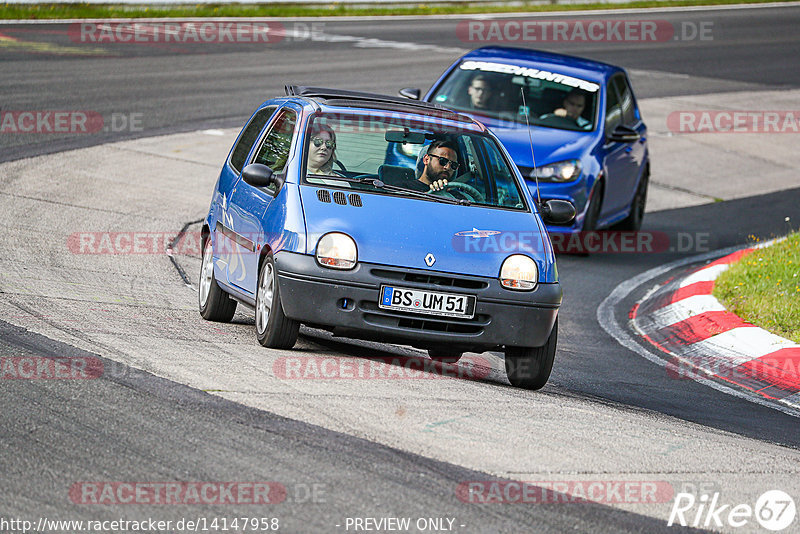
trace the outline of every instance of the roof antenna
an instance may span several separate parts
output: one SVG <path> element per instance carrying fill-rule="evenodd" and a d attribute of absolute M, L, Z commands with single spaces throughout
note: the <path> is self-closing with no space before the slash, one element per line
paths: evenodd
<path fill-rule="evenodd" d="M 538 175 L 536 168 L 533 145 L 532 140 L 532 135 L 528 118 L 529 114 L 529 110 L 526 104 L 524 93 L 524 85 L 520 87 L 522 99 L 523 108 L 525 112 L 525 116 L 527 128 L 528 129 L 530 146 L 533 165 L 533 173 L 536 183 L 536 188 L 538 204 L 541 206 L 541 199 L 539 190 Z"/>

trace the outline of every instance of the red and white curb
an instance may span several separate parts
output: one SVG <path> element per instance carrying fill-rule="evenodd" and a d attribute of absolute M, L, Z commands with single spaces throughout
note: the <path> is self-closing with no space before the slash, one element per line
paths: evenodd
<path fill-rule="evenodd" d="M 731 265 L 754 250 L 749 248 L 730 253 L 684 276 L 673 278 L 650 290 L 629 312 L 627 333 L 614 315 L 614 306 L 637 287 L 680 266 L 703 260 L 703 257 L 692 258 L 651 270 L 619 286 L 604 301 L 598 310 L 598 322 L 624 346 L 665 367 L 670 378 L 695 380 L 725 392 L 776 408 L 795 416 L 800 416 L 800 345 L 748 323 L 729 311 L 711 294 L 716 278 Z M 654 354 L 643 347 L 628 333 L 631 329 L 661 354 Z"/>

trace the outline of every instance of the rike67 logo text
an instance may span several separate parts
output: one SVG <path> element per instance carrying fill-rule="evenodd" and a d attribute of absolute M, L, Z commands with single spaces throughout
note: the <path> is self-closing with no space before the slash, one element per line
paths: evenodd
<path fill-rule="evenodd" d="M 691 493 L 677 493 L 668 521 L 668 526 L 676 525 L 706 528 L 743 527 L 755 519 L 761 527 L 771 531 L 780 531 L 785 529 L 793 523 L 796 515 L 796 505 L 791 496 L 781 490 L 770 490 L 762 494 L 756 501 L 754 506 L 744 503 L 736 505 L 722 502 L 719 491 L 711 495 L 703 494 L 698 497 Z"/>

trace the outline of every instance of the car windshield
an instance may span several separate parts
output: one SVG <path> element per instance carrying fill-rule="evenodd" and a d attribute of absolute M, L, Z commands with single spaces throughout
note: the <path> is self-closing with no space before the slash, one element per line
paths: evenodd
<path fill-rule="evenodd" d="M 595 128 L 597 102 L 600 86 L 596 83 L 549 71 L 496 62 L 474 61 L 465 61 L 454 69 L 432 97 L 432 101 L 453 109 L 496 119 L 512 128 L 525 124 L 571 130 L 589 131 Z"/>
<path fill-rule="evenodd" d="M 309 122 L 305 138 L 305 182 L 311 184 L 346 188 L 433 201 L 511 209 L 526 210 L 525 201 L 513 171 L 494 138 L 483 133 L 466 129 L 455 122 L 434 117 L 399 114 L 329 114 L 316 114 Z M 435 180 L 445 179 L 449 182 L 443 190 L 432 191 L 427 182 L 432 175 Z"/>

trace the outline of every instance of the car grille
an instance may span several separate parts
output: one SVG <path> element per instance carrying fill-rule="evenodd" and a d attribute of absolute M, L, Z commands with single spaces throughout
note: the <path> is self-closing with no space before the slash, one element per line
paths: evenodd
<path fill-rule="evenodd" d="M 488 288 L 488 283 L 482 280 L 459 278 L 449 276 L 441 274 L 408 272 L 406 271 L 397 271 L 382 269 L 372 269 L 370 273 L 377 277 L 387 279 L 387 282 L 396 281 L 409 282 L 415 285 L 420 284 L 427 286 L 437 286 L 437 288 L 454 288 L 478 290 Z"/>
<path fill-rule="evenodd" d="M 359 306 L 365 322 L 372 325 L 381 327 L 400 328 L 433 333 L 451 333 L 480 335 L 485 327 L 492 321 L 489 315 L 478 314 L 471 319 L 460 319 L 447 317 L 429 316 L 420 314 L 382 309 L 374 301 L 360 301 Z"/>

